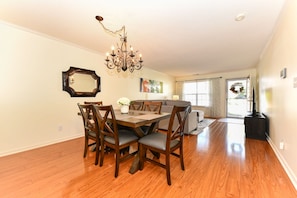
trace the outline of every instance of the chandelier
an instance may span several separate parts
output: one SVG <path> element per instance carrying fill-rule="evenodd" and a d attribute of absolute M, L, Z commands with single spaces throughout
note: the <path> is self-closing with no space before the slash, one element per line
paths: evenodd
<path fill-rule="evenodd" d="M 97 19 L 105 31 L 110 34 L 115 35 L 119 35 L 120 37 L 120 44 L 121 45 L 117 44 L 116 50 L 114 46 L 111 47 L 111 51 L 110 53 L 106 53 L 105 65 L 106 65 L 108 69 L 112 69 L 116 68 L 117 72 L 120 72 L 121 70 L 125 71 L 128 69 L 131 73 L 135 70 L 140 70 L 142 67 L 143 60 L 141 54 L 138 55 L 138 51 L 133 51 L 133 47 L 131 45 L 129 50 L 128 52 L 127 45 L 127 34 L 125 30 L 125 26 L 123 26 L 120 30 L 114 31 L 112 31 L 108 29 L 103 25 L 102 20 L 103 22 L 103 17 L 99 16 L 94 17 Z"/>

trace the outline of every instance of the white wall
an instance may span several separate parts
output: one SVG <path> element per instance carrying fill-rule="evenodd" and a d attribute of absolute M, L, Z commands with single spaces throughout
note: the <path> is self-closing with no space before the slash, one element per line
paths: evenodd
<path fill-rule="evenodd" d="M 176 78 L 176 81 L 181 81 L 197 79 L 202 79 L 213 78 L 222 77 L 220 80 L 220 92 L 221 96 L 220 105 L 220 110 L 221 114 L 220 117 L 226 117 L 226 80 L 228 79 L 245 78 L 249 76 L 251 77 L 251 83 L 255 84 L 256 72 L 256 68 L 252 68 L 250 69 L 235 71 L 225 72 L 202 75 L 184 77 L 180 77 Z M 204 111 L 206 117 L 210 116 L 209 109 L 206 107 L 193 107 L 193 109 L 199 109 Z"/>
<path fill-rule="evenodd" d="M 83 126 L 81 118 L 77 114 L 78 110 L 77 103 L 85 101 L 103 101 L 104 104 L 113 104 L 114 108 L 118 108 L 116 102 L 118 98 L 125 96 L 131 99 L 144 99 L 171 98 L 174 85 L 174 78 L 162 73 L 151 70 L 144 67 L 143 70 L 132 75 L 111 75 L 109 70 L 104 65 L 104 56 L 93 51 L 81 48 L 75 45 L 5 23 L 0 21 L 0 106 L 1 110 L 0 119 L 0 156 L 22 151 L 33 148 L 81 136 L 83 136 Z M 62 71 L 68 70 L 70 66 L 79 67 L 94 70 L 101 78 L 101 92 L 94 97 L 86 98 L 73 98 L 66 92 L 62 90 Z M 140 77 L 163 81 L 164 83 L 164 93 L 160 94 L 144 93 L 140 92 Z"/>
<path fill-rule="evenodd" d="M 274 35 L 264 54 L 259 66 L 259 70 L 260 106 L 260 110 L 268 115 L 270 122 L 270 142 L 294 184 L 297 190 L 297 159 L 296 155 L 297 147 L 297 132 L 296 128 L 297 114 L 297 107 L 296 103 L 297 99 L 297 88 L 293 88 L 293 79 L 297 77 L 297 0 L 287 0 Z M 287 78 L 283 79 L 280 78 L 280 72 L 283 68 L 287 68 Z M 284 150 L 279 150 L 279 144 L 283 141 L 284 143 Z"/>

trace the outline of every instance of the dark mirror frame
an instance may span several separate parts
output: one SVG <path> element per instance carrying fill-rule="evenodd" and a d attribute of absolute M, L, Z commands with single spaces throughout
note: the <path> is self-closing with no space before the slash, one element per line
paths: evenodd
<path fill-rule="evenodd" d="M 66 71 L 62 71 L 62 79 L 63 91 L 65 91 L 69 93 L 71 97 L 95 97 L 97 93 L 101 91 L 101 86 L 100 77 L 94 72 L 96 71 L 84 69 L 75 67 L 71 67 Z M 73 88 L 69 86 L 70 77 L 76 73 L 89 75 L 95 80 L 97 80 L 97 87 L 91 92 L 78 92 L 73 89 Z"/>

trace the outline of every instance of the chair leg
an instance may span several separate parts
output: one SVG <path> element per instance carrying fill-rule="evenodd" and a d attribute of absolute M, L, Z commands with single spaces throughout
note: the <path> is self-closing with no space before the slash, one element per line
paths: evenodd
<path fill-rule="evenodd" d="M 83 157 L 85 158 L 87 153 L 88 147 L 88 138 L 85 137 L 85 141 L 84 152 Z"/>
<path fill-rule="evenodd" d="M 138 148 L 139 146 L 139 170 L 143 170 L 144 164 L 144 160 L 145 156 L 144 147 L 142 144 L 139 144 Z"/>
<path fill-rule="evenodd" d="M 96 145 L 96 154 L 95 161 L 95 165 L 98 165 L 99 155 L 100 150 L 99 149 L 100 145 L 99 140 L 97 140 Z"/>
<path fill-rule="evenodd" d="M 118 175 L 119 170 L 120 156 L 120 150 L 119 149 L 115 149 L 116 158 L 115 161 L 116 159 L 115 173 L 115 179 Z"/>
<path fill-rule="evenodd" d="M 104 142 L 102 139 L 100 142 L 101 148 L 101 150 L 100 155 L 101 153 L 100 160 L 100 168 L 103 164 L 104 158 L 104 149 L 105 145 L 104 147 Z"/>
<path fill-rule="evenodd" d="M 167 181 L 168 185 L 171 185 L 171 181 L 170 170 L 170 154 L 166 154 L 166 169 Z"/>
<path fill-rule="evenodd" d="M 183 155 L 183 147 L 180 147 L 180 157 L 181 169 L 184 170 L 185 170 L 184 162 Z"/>

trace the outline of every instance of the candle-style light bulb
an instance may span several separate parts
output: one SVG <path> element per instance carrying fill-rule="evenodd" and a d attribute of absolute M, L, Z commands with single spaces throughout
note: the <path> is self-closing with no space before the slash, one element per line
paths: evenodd
<path fill-rule="evenodd" d="M 142 59 L 142 54 L 139 54 L 139 57 L 141 61 Z"/>
<path fill-rule="evenodd" d="M 107 51 L 106 56 L 106 60 L 109 60 L 109 53 Z"/>
<path fill-rule="evenodd" d="M 111 54 L 114 54 L 114 51 L 115 47 L 113 45 L 111 48 L 112 51 Z"/>
<path fill-rule="evenodd" d="M 130 46 L 131 55 L 133 55 L 133 48 L 134 47 Z"/>

